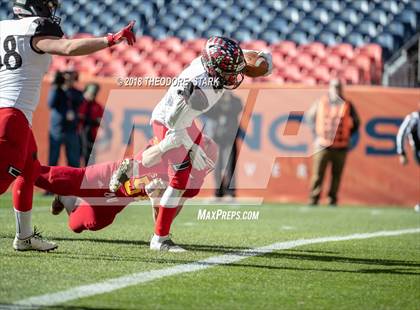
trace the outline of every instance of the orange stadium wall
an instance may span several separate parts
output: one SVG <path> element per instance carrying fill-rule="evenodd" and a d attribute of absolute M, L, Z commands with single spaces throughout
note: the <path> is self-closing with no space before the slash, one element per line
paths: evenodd
<path fill-rule="evenodd" d="M 311 172 L 310 141 L 302 135 L 296 135 L 297 132 L 309 133 L 307 126 L 287 117 L 297 111 L 302 113 L 318 98 L 326 92 L 326 87 L 283 86 L 264 84 L 248 84 L 243 86 L 236 92 L 246 105 L 241 122 L 246 135 L 245 141 L 241 143 L 236 173 L 239 196 L 264 197 L 264 201 L 283 202 L 306 202 Z M 361 125 L 359 135 L 354 147 L 349 154 L 342 181 L 339 203 L 411 206 L 420 201 L 420 170 L 411 157 L 408 166 L 401 166 L 395 153 L 395 138 L 399 125 L 406 114 L 419 108 L 420 89 L 387 88 L 364 86 L 347 86 L 344 95 L 355 104 L 361 119 Z M 111 124 L 107 125 L 114 141 L 121 141 L 115 145 L 109 146 L 99 152 L 98 161 L 110 160 L 109 154 L 124 155 L 128 151 L 121 147 L 126 139 L 121 132 L 135 124 L 133 137 L 135 141 L 141 141 L 140 147 L 144 146 L 148 138 L 145 133 L 151 111 L 165 91 L 164 88 L 154 88 L 120 89 L 114 79 L 95 79 L 102 87 L 99 97 L 99 103 L 115 104 L 108 121 L 112 119 Z M 50 80 L 46 79 L 43 84 L 40 105 L 35 114 L 33 125 L 39 148 L 39 159 L 46 165 L 48 156 L 48 135 L 49 113 L 47 103 Z M 208 195 L 213 183 L 212 177 L 207 177 L 204 193 Z M 93 81 L 82 78 L 78 86 L 83 87 L 85 83 Z M 131 117 L 129 111 L 138 113 L 136 117 Z M 307 151 L 299 153 L 299 146 Z M 62 158 L 59 164 L 65 164 Z"/>

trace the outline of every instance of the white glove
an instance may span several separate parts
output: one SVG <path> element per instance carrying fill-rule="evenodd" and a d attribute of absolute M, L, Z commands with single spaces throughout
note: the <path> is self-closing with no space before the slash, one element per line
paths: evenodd
<path fill-rule="evenodd" d="M 154 179 L 149 183 L 145 186 L 145 191 L 152 203 L 152 206 L 157 206 L 160 204 L 160 200 L 167 186 L 167 183 L 165 182 L 160 178 L 155 178 L 157 179 Z"/>
<path fill-rule="evenodd" d="M 210 159 L 208 158 L 206 154 L 199 145 L 195 144 L 192 140 L 188 135 L 186 135 L 183 140 L 183 144 L 186 149 L 191 151 L 190 152 L 190 156 L 192 163 L 193 168 L 200 171 L 204 170 L 207 168 L 213 169 L 214 167 L 214 162 Z"/>
<path fill-rule="evenodd" d="M 165 153 L 170 150 L 174 148 L 176 148 L 182 145 L 183 145 L 184 140 L 187 133 L 185 129 L 182 129 L 178 130 L 170 130 L 166 133 L 165 137 L 158 145 L 159 148 L 162 153 Z"/>

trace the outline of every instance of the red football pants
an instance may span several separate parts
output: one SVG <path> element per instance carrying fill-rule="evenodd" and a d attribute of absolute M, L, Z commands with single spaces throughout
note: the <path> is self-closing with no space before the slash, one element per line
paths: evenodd
<path fill-rule="evenodd" d="M 162 162 L 168 164 L 168 173 L 169 185 L 174 188 L 183 190 L 187 188 L 187 185 L 192 166 L 188 153 L 184 146 L 182 146 L 171 150 L 165 153 L 162 157 Z M 154 136 L 160 141 L 163 140 L 168 130 L 164 125 L 159 122 L 155 121 L 152 124 Z M 191 138 L 196 144 L 200 144 L 202 138 L 202 134 L 194 122 L 187 130 L 188 133 Z"/>
<path fill-rule="evenodd" d="M 127 206 L 131 202 L 135 200 L 130 197 L 126 197 L 126 194 L 122 188 L 114 194 L 109 192 L 108 186 L 111 175 L 118 165 L 118 163 L 106 163 L 89 166 L 84 168 L 42 166 L 40 174 L 36 181 L 36 186 L 53 193 L 64 196 L 75 196 L 84 198 L 77 208 L 69 215 L 68 224 L 69 228 L 75 232 L 79 233 L 85 230 L 90 230 L 94 231 L 102 229 L 112 224 L 117 214 Z"/>
<path fill-rule="evenodd" d="M 0 108 L 0 194 L 3 194 L 8 188 L 12 182 L 16 180 L 13 189 L 13 200 L 15 209 L 24 212 L 32 209 L 33 190 L 34 182 L 39 173 L 40 165 L 37 156 L 37 148 L 34 136 L 29 124 L 25 116 L 20 110 L 13 108 Z"/>

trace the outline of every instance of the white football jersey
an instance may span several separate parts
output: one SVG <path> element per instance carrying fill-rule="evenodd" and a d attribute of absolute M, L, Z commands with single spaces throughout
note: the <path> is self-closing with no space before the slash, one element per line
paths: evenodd
<path fill-rule="evenodd" d="M 44 53 L 39 53 L 33 50 L 31 44 L 32 37 L 36 35 L 49 35 L 54 34 L 57 30 L 50 32 L 40 31 L 42 28 L 51 27 L 51 22 L 45 22 L 45 19 L 38 17 L 29 17 L 20 19 L 0 21 L 0 108 L 7 107 L 12 107 L 20 110 L 25 114 L 30 124 L 32 121 L 32 114 L 38 105 L 40 93 L 41 82 L 51 62 L 51 56 Z M 59 29 L 59 25 L 54 26 Z"/>
<path fill-rule="evenodd" d="M 208 75 L 201 61 L 201 56 L 192 61 L 190 65 L 179 75 L 175 83 L 173 83 L 165 95 L 157 105 L 153 111 L 151 119 L 151 122 L 156 121 L 160 122 L 168 128 L 173 129 L 182 129 L 191 126 L 193 122 L 196 118 L 210 109 L 216 104 L 221 97 L 225 89 L 214 89 L 213 86 L 214 82 L 213 78 Z M 208 105 L 205 109 L 200 111 L 189 108 L 175 124 L 175 128 L 171 128 L 168 121 L 171 115 L 174 111 L 176 105 L 180 103 L 184 98 L 178 93 L 184 91 L 187 82 L 192 82 L 202 90 L 206 97 Z"/>

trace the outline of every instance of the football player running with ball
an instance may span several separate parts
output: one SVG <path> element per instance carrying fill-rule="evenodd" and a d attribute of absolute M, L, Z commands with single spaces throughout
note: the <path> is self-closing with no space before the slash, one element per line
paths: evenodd
<path fill-rule="evenodd" d="M 103 37 L 79 39 L 65 39 L 60 24 L 60 19 L 54 15 L 59 5 L 59 0 L 15 0 L 13 6 L 15 19 L 0 21 L 0 194 L 3 194 L 14 181 L 13 194 L 13 202 L 16 218 L 16 235 L 13 242 L 13 248 L 19 251 L 30 250 L 47 251 L 55 249 L 57 245 L 42 238 L 38 231 L 32 228 L 31 215 L 34 182 L 40 173 L 40 164 L 37 158 L 37 148 L 31 126 L 32 120 L 32 115 L 38 104 L 41 82 L 51 62 L 51 55 L 78 56 L 87 55 L 125 41 L 131 46 L 135 41 L 135 36 L 133 32 L 134 21 L 117 33 Z"/>
<path fill-rule="evenodd" d="M 169 183 L 160 200 L 157 215 L 154 232 L 150 245 L 151 250 L 180 250 L 169 238 L 171 224 L 181 205 L 182 199 L 186 190 L 191 170 L 203 170 L 214 164 L 206 155 L 202 148 L 202 134 L 195 123 L 195 119 L 208 110 L 220 99 L 225 89 L 236 89 L 241 83 L 245 75 L 256 77 L 255 73 L 250 75 L 249 67 L 245 60 L 247 53 L 253 53 L 264 59 L 267 69 L 263 75 L 269 75 L 272 69 L 271 54 L 265 52 L 251 51 L 243 51 L 237 42 L 227 38 L 215 36 L 208 39 L 200 57 L 196 58 L 178 77 L 180 81 L 187 81 L 186 85 L 172 85 L 153 111 L 151 121 L 155 138 L 160 141 L 164 138 L 168 131 L 177 130 L 186 130 L 190 139 L 189 147 L 180 146 L 165 153 L 162 160 L 166 165 L 168 173 Z M 128 170 L 121 166 L 118 170 Z"/>

